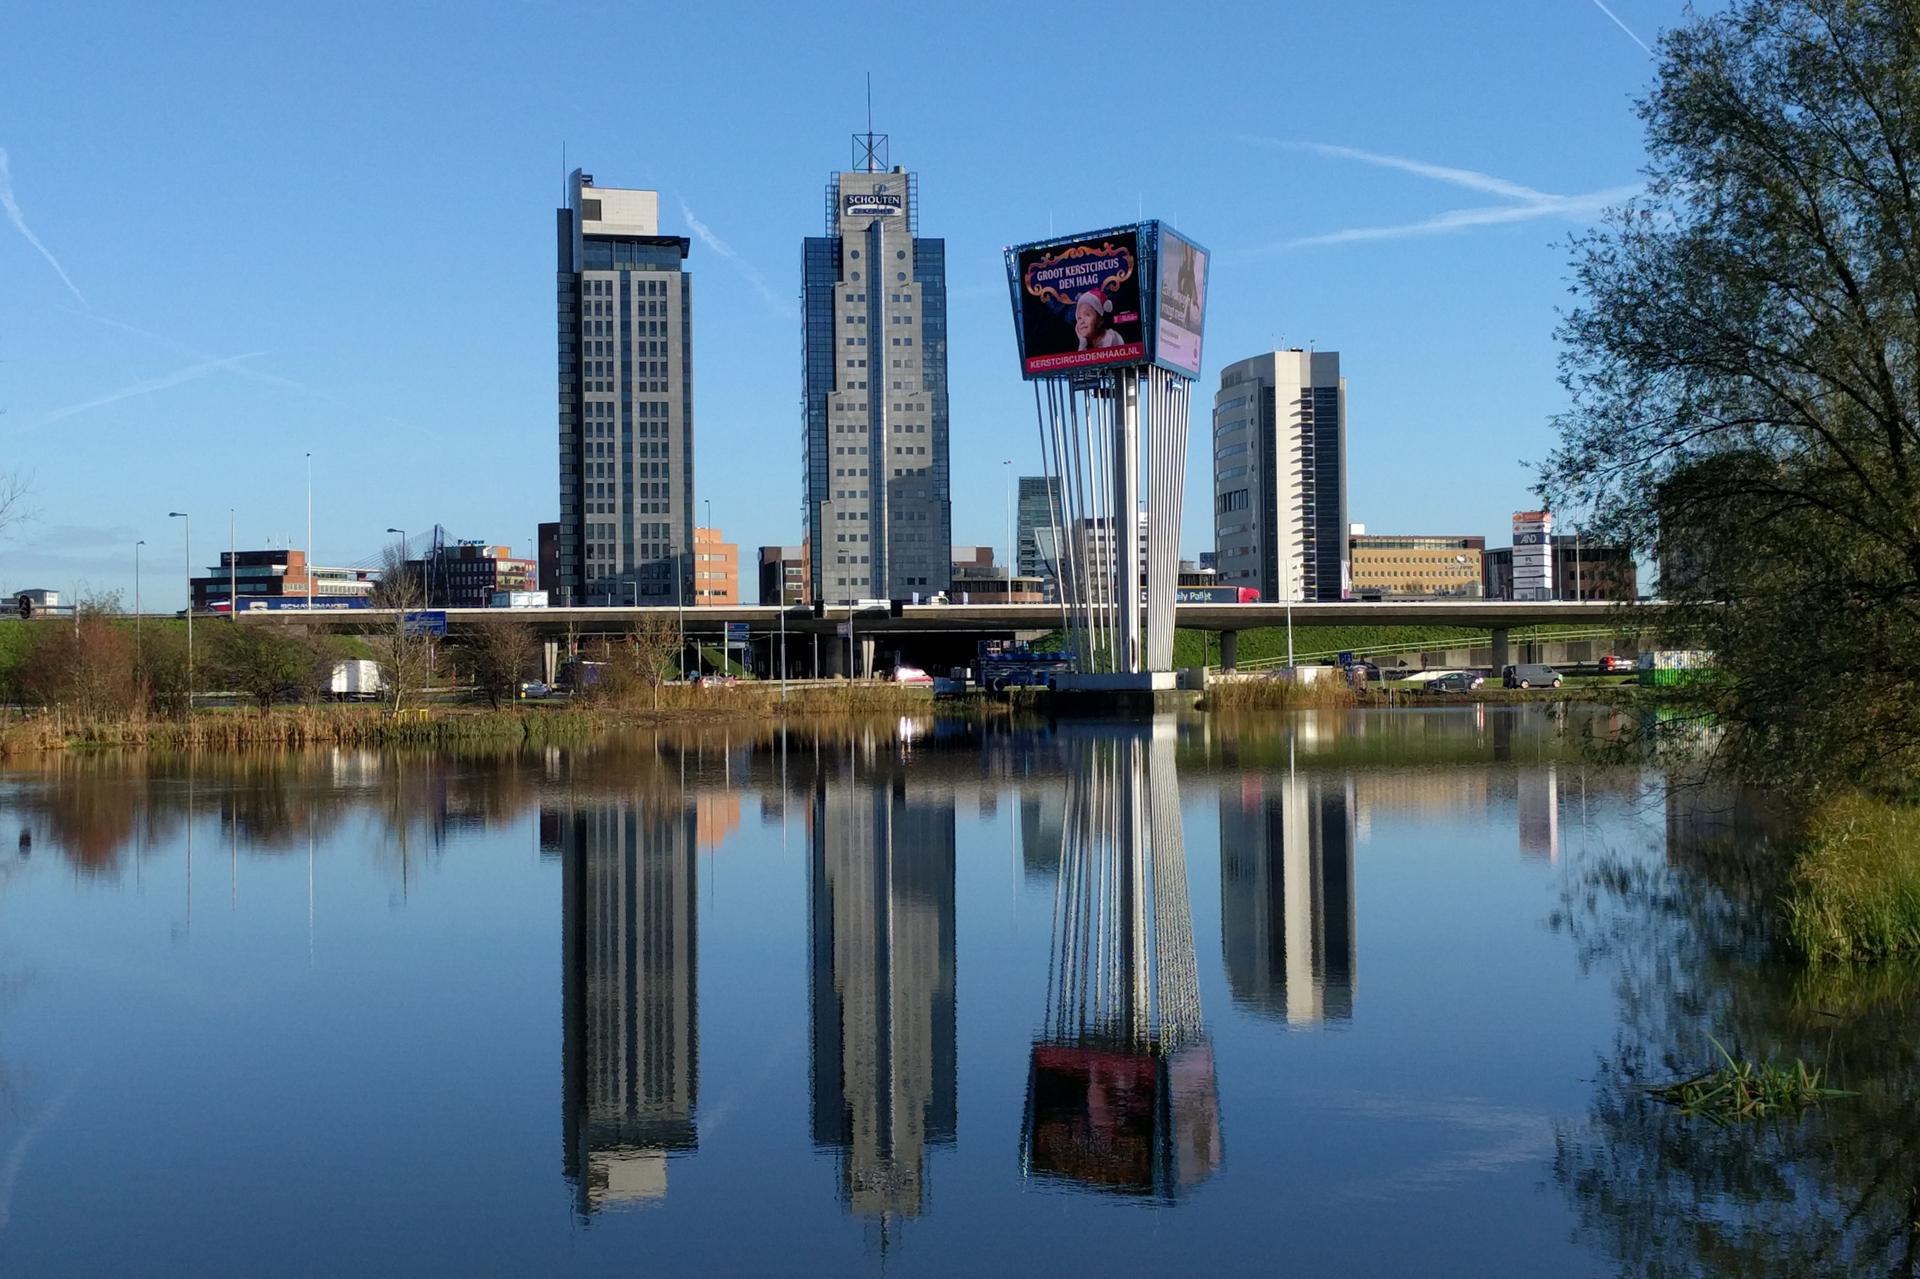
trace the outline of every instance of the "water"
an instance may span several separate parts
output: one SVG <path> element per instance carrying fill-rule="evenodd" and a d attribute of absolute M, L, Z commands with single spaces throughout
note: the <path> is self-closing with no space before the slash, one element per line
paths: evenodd
<path fill-rule="evenodd" d="M 1813 979 L 1777 962 L 1751 928 L 1760 889 L 1725 870 L 1725 849 L 1758 846 L 1750 809 L 1643 769 L 1601 766 L 1582 744 L 1616 725 L 1524 706 L 1010 731 L 919 720 L 808 734 L 712 730 L 529 753 L 326 752 L 168 760 L 77 756 L 0 774 L 0 1270 L 9 1275 L 940 1274 L 1180 1271 L 1363 1275 L 1848 1274 L 1909 1263 L 1919 1145 L 1912 975 Z M 1709 1064 L 1709 1033 L 1754 1054 L 1808 1055 L 1859 1094 L 1792 1122 L 1724 1130 L 1676 1116 L 1637 1087 Z"/>

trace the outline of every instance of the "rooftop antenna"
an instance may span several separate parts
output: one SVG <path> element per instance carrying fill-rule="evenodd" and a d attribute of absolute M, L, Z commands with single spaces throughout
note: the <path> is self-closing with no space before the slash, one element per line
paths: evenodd
<path fill-rule="evenodd" d="M 853 135 L 853 169 L 870 173 L 885 171 L 889 166 L 888 135 L 874 133 L 872 127 L 871 72 L 866 75 L 867 87 L 867 128 L 865 133 Z"/>

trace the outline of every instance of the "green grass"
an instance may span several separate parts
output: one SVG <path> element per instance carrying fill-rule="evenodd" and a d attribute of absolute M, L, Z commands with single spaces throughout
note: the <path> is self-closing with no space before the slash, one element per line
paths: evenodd
<path fill-rule="evenodd" d="M 1721 1125 L 1762 1119 L 1799 1111 L 1830 1098 L 1851 1095 L 1843 1091 L 1821 1086 L 1822 1070 L 1809 1068 L 1799 1059 L 1790 1067 L 1736 1060 L 1718 1041 L 1710 1039 L 1723 1061 L 1720 1066 L 1684 1080 L 1651 1088 L 1650 1094 L 1691 1117 L 1703 1117 Z"/>
<path fill-rule="evenodd" d="M 1787 941 L 1812 963 L 1870 960 L 1920 951 L 1920 807 L 1892 805 L 1860 794 L 1831 799 L 1811 816 L 1805 848 L 1796 863 L 1784 906 Z"/>

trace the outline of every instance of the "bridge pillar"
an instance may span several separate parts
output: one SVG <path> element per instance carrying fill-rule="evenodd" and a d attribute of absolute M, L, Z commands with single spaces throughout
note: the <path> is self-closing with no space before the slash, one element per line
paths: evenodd
<path fill-rule="evenodd" d="M 876 640 L 869 638 L 860 638 L 858 642 L 859 652 L 859 669 L 856 673 L 857 678 L 873 678 L 875 670 Z"/>
<path fill-rule="evenodd" d="M 1236 630 L 1224 630 L 1220 632 L 1221 668 L 1225 671 L 1234 671 L 1237 666 L 1237 644 L 1238 634 Z"/>
<path fill-rule="evenodd" d="M 559 643 L 553 639 L 543 642 L 543 681 L 551 686 L 555 681 L 557 673 Z"/>
<path fill-rule="evenodd" d="M 1505 666 L 1511 664 L 1508 628 L 1496 627 L 1491 630 L 1492 665 L 1493 674 L 1497 677 Z"/>
<path fill-rule="evenodd" d="M 815 641 L 815 677 L 820 678 L 839 678 L 843 673 L 843 667 L 847 649 L 845 641 L 829 637 L 829 642 L 821 644 L 816 634 Z"/>

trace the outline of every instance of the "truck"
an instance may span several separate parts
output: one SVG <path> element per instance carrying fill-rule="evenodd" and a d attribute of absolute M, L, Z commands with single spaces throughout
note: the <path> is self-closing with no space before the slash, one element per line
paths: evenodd
<path fill-rule="evenodd" d="M 1048 686 L 1052 676 L 1074 671 L 1074 658 L 1069 652 L 1041 651 L 1005 640 L 983 640 L 978 643 L 976 655 L 975 680 L 980 687 L 993 692 L 999 692 L 1011 687 Z"/>
<path fill-rule="evenodd" d="M 543 591 L 494 591 L 491 596 L 489 607 L 513 609 L 549 608 L 549 592 Z"/>
<path fill-rule="evenodd" d="M 383 684 L 378 662 L 366 659 L 348 659 L 334 663 L 329 682 L 329 694 L 336 701 L 354 701 L 375 700 L 381 695 Z"/>
<path fill-rule="evenodd" d="M 1713 678 L 1714 657 L 1711 652 L 1695 650 L 1651 650 L 1641 652 L 1638 659 L 1637 682 L 1644 686 L 1668 687 Z"/>

